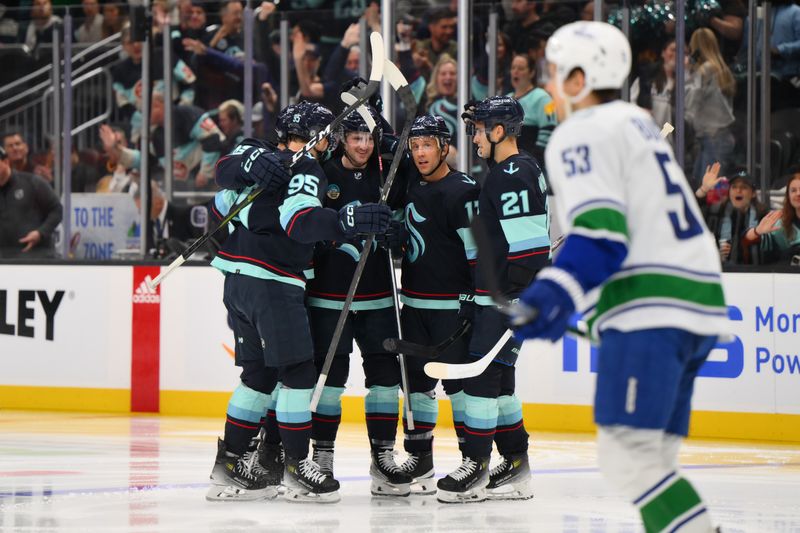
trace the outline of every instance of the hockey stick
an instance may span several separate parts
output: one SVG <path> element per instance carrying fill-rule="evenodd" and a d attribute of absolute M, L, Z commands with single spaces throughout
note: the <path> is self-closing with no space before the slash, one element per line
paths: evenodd
<path fill-rule="evenodd" d="M 410 89 L 406 80 L 395 65 L 386 58 L 383 73 L 390 84 L 398 95 L 407 111 L 406 120 L 398 142 L 393 160 L 381 191 L 379 203 L 385 204 L 389 194 L 404 151 L 416 111 L 416 101 Z M 319 402 L 348 314 L 374 241 L 374 234 L 369 234 L 366 239 L 340 314 L 337 322 L 336 327 L 311 399 L 311 411 L 315 412 Z M 413 419 L 407 417 L 409 429 L 413 429 Z M 407 415 L 411 413 L 406 400 Z M 401 366 L 405 362 L 400 355 Z M 373 58 L 384 57 L 380 56 L 373 54 Z"/>
<path fill-rule="evenodd" d="M 438 357 L 458 339 L 468 332 L 471 328 L 471 322 L 468 320 L 463 320 L 456 330 L 446 339 L 435 345 L 431 346 L 423 345 L 407 341 L 400 338 L 388 338 L 383 340 L 383 347 L 388 351 L 402 353 L 409 356 L 433 359 Z"/>
<path fill-rule="evenodd" d="M 429 362 L 425 364 L 424 369 L 425 373 L 430 377 L 437 379 L 444 380 L 463 379 L 477 376 L 484 372 L 498 354 L 502 348 L 512 335 L 512 331 L 509 328 L 501 337 L 488 353 L 479 359 L 473 362 L 465 364 L 450 364 L 439 362 Z"/>
<path fill-rule="evenodd" d="M 338 128 L 342 121 L 353 111 L 364 105 L 379 88 L 383 73 L 384 66 L 382 61 L 373 61 L 369 82 L 363 90 L 352 89 L 356 94 L 348 107 L 340 114 L 325 128 L 312 137 L 299 151 L 294 154 L 288 166 L 292 167 L 333 131 Z M 179 256 L 148 284 L 154 290 L 171 272 L 183 264 L 215 234 L 222 228 L 227 226 L 243 209 L 249 205 L 263 192 L 264 188 L 256 188 L 241 201 L 232 207 L 227 216 L 220 222 L 218 226 L 197 239 Z M 373 32 L 370 37 L 373 57 L 384 58 L 384 46 L 382 38 L 377 32 Z"/>

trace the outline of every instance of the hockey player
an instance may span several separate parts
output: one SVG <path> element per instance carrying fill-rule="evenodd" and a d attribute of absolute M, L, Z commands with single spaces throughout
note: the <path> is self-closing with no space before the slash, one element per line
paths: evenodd
<path fill-rule="evenodd" d="M 305 279 L 302 271 L 311 260 L 314 243 L 321 240 L 348 241 L 363 233 L 380 233 L 386 231 L 390 215 L 388 208 L 374 204 L 346 207 L 339 212 L 321 207 L 321 199 L 326 187 L 326 178 L 316 159 L 328 149 L 329 138 L 321 140 L 308 156 L 303 157 L 287 172 L 286 163 L 313 136 L 334 120 L 330 111 L 316 104 L 301 103 L 283 110 L 278 125 L 286 129 L 287 152 L 275 152 L 259 141 L 248 139 L 218 163 L 216 174 L 218 184 L 225 190 L 218 194 L 216 203 L 221 213 L 227 213 L 234 202 L 239 201 L 258 185 L 266 190 L 238 215 L 233 231 L 211 264 L 225 274 L 224 302 L 230 314 L 236 339 L 236 364 L 242 367 L 241 382 L 233 394 L 228 407 L 224 440 L 219 441 L 217 460 L 212 475 L 213 484 L 206 497 L 213 500 L 256 499 L 270 495 L 252 443 L 267 409 L 268 399 L 278 381 L 282 384 L 277 393 L 277 421 L 285 453 L 284 483 L 289 501 L 338 502 L 338 481 L 322 473 L 308 455 L 311 426 L 310 401 L 316 375 L 313 360 L 313 351 L 304 300 Z"/>
<path fill-rule="evenodd" d="M 349 357 L 355 339 L 360 349 L 368 392 L 365 399 L 367 431 L 370 442 L 372 462 L 370 469 L 372 479 L 371 492 L 375 495 L 408 496 L 411 479 L 393 460 L 399 408 L 400 368 L 396 354 L 387 352 L 381 345 L 384 338 L 398 336 L 387 251 L 378 247 L 369 256 L 343 330 L 312 424 L 313 459 L 327 475 L 333 475 L 334 444 L 341 418 L 341 398 L 349 370 Z M 342 123 L 340 138 L 342 147 L 341 156 L 328 161 L 323 167 L 328 183 L 322 205 L 338 211 L 346 206 L 379 201 L 383 176 L 375 155 L 381 140 L 381 126 L 371 133 L 365 121 L 357 112 L 352 112 Z M 338 242 L 318 244 L 314 256 L 314 278 L 308 281 L 307 302 L 317 368 L 321 370 L 361 252 L 361 243 Z M 375 110 L 369 108 L 377 124 L 381 119 Z"/>
<path fill-rule="evenodd" d="M 712 237 L 705 225 L 683 173 L 649 113 L 617 99 L 631 67 L 631 49 L 624 35 L 616 27 L 600 22 L 576 22 L 560 28 L 549 40 L 546 53 L 556 87 L 562 96 L 556 101 L 560 122 L 545 152 L 558 215 L 568 235 L 557 258 L 521 296 L 518 320 L 529 320 L 515 333 L 519 339 L 538 338 L 556 340 L 563 335 L 570 314 L 590 308 L 585 316 L 599 345 L 594 414 L 598 429 L 598 456 L 602 474 L 638 507 L 646 532 L 668 531 L 709 532 L 713 530 L 704 502 L 689 481 L 678 471 L 678 451 L 681 439 L 687 434 L 694 378 L 721 333 L 727 330 L 727 312 L 720 280 L 720 260 Z M 528 319 L 533 310 L 539 312 L 535 320 Z"/>
<path fill-rule="evenodd" d="M 404 203 L 405 225 L 408 235 L 402 266 L 402 281 L 401 298 L 404 304 L 400 318 L 404 339 L 418 344 L 433 345 L 445 339 L 459 327 L 459 294 L 472 293 L 472 278 L 469 260 L 474 261 L 476 252 L 469 230 L 470 216 L 475 210 L 480 189 L 476 181 L 464 174 L 450 169 L 445 160 L 449 150 L 450 133 L 442 118 L 425 115 L 415 118 L 409 137 L 408 145 L 417 173 L 409 182 Z M 415 429 L 405 431 L 405 448 L 410 456 L 402 466 L 414 479 L 414 493 L 430 494 L 435 491 L 432 450 L 433 432 L 438 417 L 438 406 L 434 391 L 437 381 L 427 376 L 423 369 L 425 360 L 407 357 L 410 404 L 413 410 Z M 452 403 L 453 418 L 460 444 L 463 440 L 464 395 L 459 381 L 444 381 L 443 386 Z M 461 362 L 466 358 L 467 338 L 461 338 L 447 349 L 438 360 L 449 362 Z"/>
<path fill-rule="evenodd" d="M 537 272 L 549 262 L 550 244 L 548 230 L 545 180 L 535 159 L 517 149 L 517 139 L 523 124 L 523 111 L 518 101 L 508 96 L 495 96 L 467 106 L 463 117 L 480 157 L 487 159 L 490 169 L 479 197 L 479 212 L 494 247 L 479 257 L 474 302 L 462 297 L 462 305 L 474 308 L 474 326 L 468 353 L 473 357 L 482 357 L 500 340 L 507 328 L 506 317 L 497 310 L 491 299 L 480 263 L 491 262 L 501 278 L 498 282 L 505 296 L 513 300 L 531 281 Z M 462 466 L 438 482 L 437 499 L 446 502 L 479 501 L 483 499 L 526 499 L 531 497 L 528 455 L 528 436 L 522 420 L 522 405 L 515 393 L 515 364 L 521 344 L 509 339 L 483 374 L 463 381 L 465 397 L 465 444 Z M 502 457 L 502 462 L 489 472 L 489 463 L 493 441 Z"/>

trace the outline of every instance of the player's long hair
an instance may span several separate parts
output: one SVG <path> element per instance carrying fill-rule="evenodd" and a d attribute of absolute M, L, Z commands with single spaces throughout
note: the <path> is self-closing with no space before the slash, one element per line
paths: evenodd
<path fill-rule="evenodd" d="M 793 222 L 796 215 L 796 209 L 791 205 L 790 198 L 790 187 L 793 182 L 800 182 L 800 173 L 795 173 L 787 182 L 782 211 L 781 221 L 782 225 L 782 229 L 788 241 L 790 241 L 794 238 L 796 230 Z"/>
<path fill-rule="evenodd" d="M 700 28 L 692 34 L 689 45 L 690 51 L 695 62 L 691 67 L 692 72 L 709 69 L 713 75 L 723 94 L 727 97 L 732 99 L 735 93 L 735 81 L 732 73 L 726 64 L 721 55 L 716 37 L 710 29 L 706 28 Z"/>

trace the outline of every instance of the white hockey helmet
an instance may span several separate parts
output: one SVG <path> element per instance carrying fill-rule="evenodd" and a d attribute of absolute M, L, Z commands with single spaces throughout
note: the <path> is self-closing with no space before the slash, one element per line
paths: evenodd
<path fill-rule="evenodd" d="M 580 101 L 593 90 L 610 89 L 621 89 L 630 72 L 632 55 L 630 45 L 626 37 L 619 29 L 608 23 L 591 21 L 579 21 L 562 26 L 548 40 L 546 48 L 546 60 L 556 66 L 556 89 L 563 95 L 563 83 L 574 69 L 579 68 L 584 72 L 586 86 L 582 92 L 569 100 L 573 103 Z"/>

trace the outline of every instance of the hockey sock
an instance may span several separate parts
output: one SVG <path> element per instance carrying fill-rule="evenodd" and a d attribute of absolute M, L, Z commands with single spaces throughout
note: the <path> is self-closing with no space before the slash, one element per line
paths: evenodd
<path fill-rule="evenodd" d="M 265 433 L 264 438 L 265 443 L 276 445 L 281 442 L 280 433 L 277 422 L 276 410 L 278 394 L 282 385 L 279 381 L 270 396 L 269 400 L 266 418 L 264 424 Z"/>
<path fill-rule="evenodd" d="M 504 456 L 513 454 L 517 454 L 526 452 L 528 448 L 528 439 L 529 435 L 525 429 L 522 416 L 522 404 L 516 394 L 511 395 L 506 395 L 498 397 L 498 413 L 496 434 L 494 439 L 499 453 Z"/>
<path fill-rule="evenodd" d="M 317 441 L 335 441 L 337 433 L 341 420 L 341 396 L 345 390 L 344 387 L 333 387 L 325 386 L 322 391 L 317 409 L 312 418 L 312 434 L 311 438 Z"/>
<path fill-rule="evenodd" d="M 407 421 L 405 417 L 403 419 L 405 438 L 404 445 L 406 452 L 419 452 L 432 450 L 433 431 L 435 427 L 438 416 L 438 404 L 435 398 L 434 391 L 426 393 L 411 393 L 410 398 L 415 429 L 411 432 L 407 426 Z"/>
<path fill-rule="evenodd" d="M 498 400 L 494 398 L 475 397 L 465 393 L 465 410 L 464 423 L 465 443 L 463 449 L 465 455 L 472 458 L 489 457 L 491 453 L 493 440 L 495 435 L 498 415 Z"/>
<path fill-rule="evenodd" d="M 367 430 L 372 448 L 383 448 L 393 446 L 395 442 L 399 409 L 398 385 L 387 387 L 374 385 L 369 387 L 365 400 L 365 410 Z"/>
<path fill-rule="evenodd" d="M 665 531 L 707 532 L 713 529 L 709 515 L 701 498 L 690 483 L 676 472 L 672 472 L 649 489 L 633 502 L 639 510 L 647 533 L 653 533 Z"/>
<path fill-rule="evenodd" d="M 308 447 L 312 429 L 310 404 L 313 388 L 303 389 L 291 389 L 283 386 L 278 393 L 277 410 L 277 420 L 280 433 L 286 455 L 295 459 L 304 459 L 308 454 Z"/>
<path fill-rule="evenodd" d="M 266 412 L 269 396 L 263 393 L 251 389 L 241 382 L 231 396 L 227 409 L 224 440 L 228 451 L 240 455 L 246 451 L 252 439 L 258 434 L 261 421 Z"/>
<path fill-rule="evenodd" d="M 453 420 L 458 442 L 459 449 L 463 454 L 465 445 L 464 428 L 465 393 L 460 391 L 449 395 L 451 403 Z"/>

